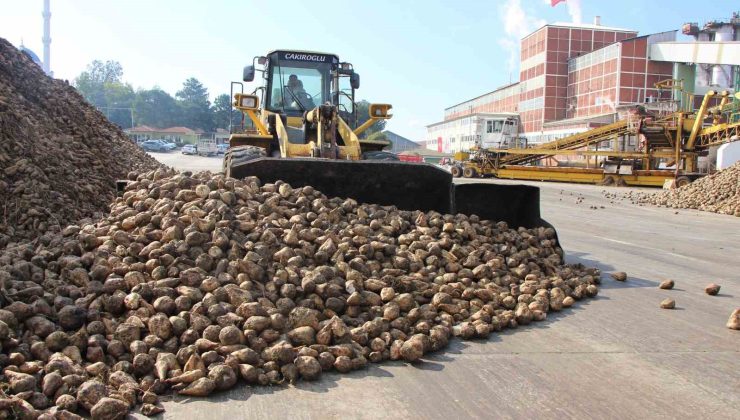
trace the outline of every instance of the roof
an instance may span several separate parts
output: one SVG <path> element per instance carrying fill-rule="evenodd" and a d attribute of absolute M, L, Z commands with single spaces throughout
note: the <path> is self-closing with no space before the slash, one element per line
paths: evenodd
<path fill-rule="evenodd" d="M 630 29 L 613 27 L 592 24 L 580 23 L 554 22 L 556 23 L 547 24 L 543 25 L 522 38 L 525 39 L 531 36 L 542 29 L 549 26 L 550 27 L 572 28 L 581 29 L 586 29 L 607 31 L 620 32 L 629 32 L 638 33 L 638 31 Z"/>
<path fill-rule="evenodd" d="M 145 125 L 141 125 L 143 126 L 139 126 L 133 127 L 125 130 L 123 131 L 130 132 L 155 132 L 159 130 Z"/>
<path fill-rule="evenodd" d="M 186 127 L 172 127 L 156 131 L 164 133 L 181 134 L 185 134 L 187 135 L 196 134 L 196 131 Z"/>
<path fill-rule="evenodd" d="M 383 133 L 392 138 L 393 141 L 398 141 L 416 144 L 418 147 L 419 145 L 415 142 L 407 138 L 389 130 L 384 130 Z"/>
<path fill-rule="evenodd" d="M 485 96 L 508 88 L 516 85 L 520 83 L 517 81 L 497 88 L 491 91 L 475 97 L 473 98 L 462 101 L 454 105 L 445 108 L 445 111 L 449 109 L 453 108 L 459 105 L 481 98 Z"/>
<path fill-rule="evenodd" d="M 41 64 L 41 61 L 37 54 L 30 49 L 22 45 L 18 49 L 30 57 L 35 63 L 40 64 Z"/>
<path fill-rule="evenodd" d="M 625 42 L 632 41 L 643 38 L 648 38 L 652 36 L 667 34 L 672 33 L 676 33 L 679 31 L 677 30 L 669 30 L 667 31 L 657 32 L 655 33 L 638 36 L 633 37 L 624 39 L 625 40 L 617 41 L 618 42 Z"/>
<path fill-rule="evenodd" d="M 600 25 L 585 23 L 577 23 L 559 22 L 555 22 L 555 23 L 544 26 L 549 26 L 568 27 L 573 28 L 592 29 L 612 31 L 629 32 L 638 32 L 637 30 L 622 28 L 612 27 Z"/>
<path fill-rule="evenodd" d="M 162 129 L 152 127 L 144 125 L 138 126 L 128 129 L 124 130 L 125 132 L 146 133 L 162 133 L 177 134 L 181 134 L 190 135 L 198 133 L 190 128 L 184 127 L 173 127 Z"/>
<path fill-rule="evenodd" d="M 494 113 L 482 112 L 477 112 L 475 113 L 465 114 L 457 117 L 430 124 L 426 126 L 427 128 L 435 126 L 452 121 L 456 121 L 460 119 L 472 117 L 476 116 L 489 117 L 512 117 L 519 116 L 519 113 L 515 112 L 498 112 Z"/>

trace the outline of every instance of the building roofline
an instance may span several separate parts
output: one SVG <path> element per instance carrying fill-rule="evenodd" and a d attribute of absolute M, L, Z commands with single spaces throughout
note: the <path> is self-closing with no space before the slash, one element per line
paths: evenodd
<path fill-rule="evenodd" d="M 678 30 L 667 30 L 669 31 L 665 31 L 642 35 L 629 38 L 619 41 L 618 41 L 614 43 L 621 42 L 630 41 L 643 38 L 647 38 L 654 35 L 658 35 L 673 32 L 677 34 Z"/>
<path fill-rule="evenodd" d="M 476 116 L 485 116 L 489 117 L 504 116 L 517 116 L 520 114 L 516 112 L 477 112 L 475 113 L 467 114 L 450 119 L 448 119 L 425 126 L 427 128 L 439 125 L 445 123 L 459 120 L 465 118 Z"/>
<path fill-rule="evenodd" d="M 505 89 L 521 83 L 518 81 L 497 88 L 493 90 L 478 96 L 462 101 L 454 105 L 448 107 L 444 109 L 446 111 L 457 106 L 483 97 L 488 95 Z"/>
<path fill-rule="evenodd" d="M 546 27 L 572 28 L 579 29 L 590 29 L 607 31 L 618 32 L 631 32 L 638 33 L 639 31 L 631 29 L 605 26 L 601 25 L 587 24 L 582 23 L 578 24 L 576 23 L 556 22 L 554 23 L 550 23 L 543 25 L 522 38 L 523 40 L 531 36 L 542 29 Z"/>

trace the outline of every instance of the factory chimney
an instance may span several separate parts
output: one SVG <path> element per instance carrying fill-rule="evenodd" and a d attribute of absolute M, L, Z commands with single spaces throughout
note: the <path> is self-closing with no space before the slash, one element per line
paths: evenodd
<path fill-rule="evenodd" d="M 43 54 L 43 69 L 49 76 L 53 76 L 50 65 L 50 46 L 51 42 L 50 31 L 50 20 L 51 16 L 50 7 L 50 0 L 44 0 L 44 10 L 42 14 L 44 21 L 44 32 L 42 40 L 44 49 Z"/>
<path fill-rule="evenodd" d="M 596 26 L 600 26 L 601 24 L 601 17 L 599 16 L 595 16 L 594 19 L 593 24 Z"/>

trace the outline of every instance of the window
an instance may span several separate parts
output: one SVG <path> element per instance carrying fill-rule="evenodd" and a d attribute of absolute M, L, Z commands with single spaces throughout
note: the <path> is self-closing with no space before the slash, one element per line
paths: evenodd
<path fill-rule="evenodd" d="M 500 120 L 488 120 L 490 121 L 486 121 L 486 133 L 497 133 L 502 131 L 504 123 L 504 121 Z"/>
<path fill-rule="evenodd" d="M 269 77 L 266 108 L 273 110 L 286 112 L 290 116 L 299 116 L 305 111 L 313 108 L 329 100 L 329 90 L 331 82 L 331 68 L 332 64 L 328 61 L 320 62 L 289 59 L 284 58 L 282 53 L 274 52 L 269 58 Z"/>

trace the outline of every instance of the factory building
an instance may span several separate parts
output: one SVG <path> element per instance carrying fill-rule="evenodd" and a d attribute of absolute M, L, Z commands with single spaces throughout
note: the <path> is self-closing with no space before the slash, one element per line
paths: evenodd
<path fill-rule="evenodd" d="M 654 85 L 661 80 L 684 78 L 687 89 L 700 95 L 710 87 L 732 88 L 737 66 L 725 65 L 688 65 L 664 59 L 656 51 L 672 51 L 675 47 L 677 30 L 641 36 L 634 30 L 603 26 L 597 16 L 593 24 L 558 23 L 545 25 L 522 39 L 519 82 L 503 86 L 493 91 L 447 108 L 444 112 L 444 120 L 427 126 L 428 133 L 425 146 L 430 149 L 450 153 L 468 149 L 471 142 L 486 135 L 483 124 L 466 124 L 466 118 L 476 121 L 491 117 L 491 113 L 514 113 L 519 115 L 520 132 L 517 144 L 536 145 L 613 122 L 619 118 L 620 109 L 638 104 L 648 107 L 661 101 L 676 99 L 676 93 L 669 89 L 659 89 Z M 737 39 L 738 22 L 736 14 L 729 23 L 715 23 L 708 29 L 684 28 L 683 33 L 691 29 L 698 40 L 714 40 Z M 690 70 L 696 67 L 696 83 Z"/>

